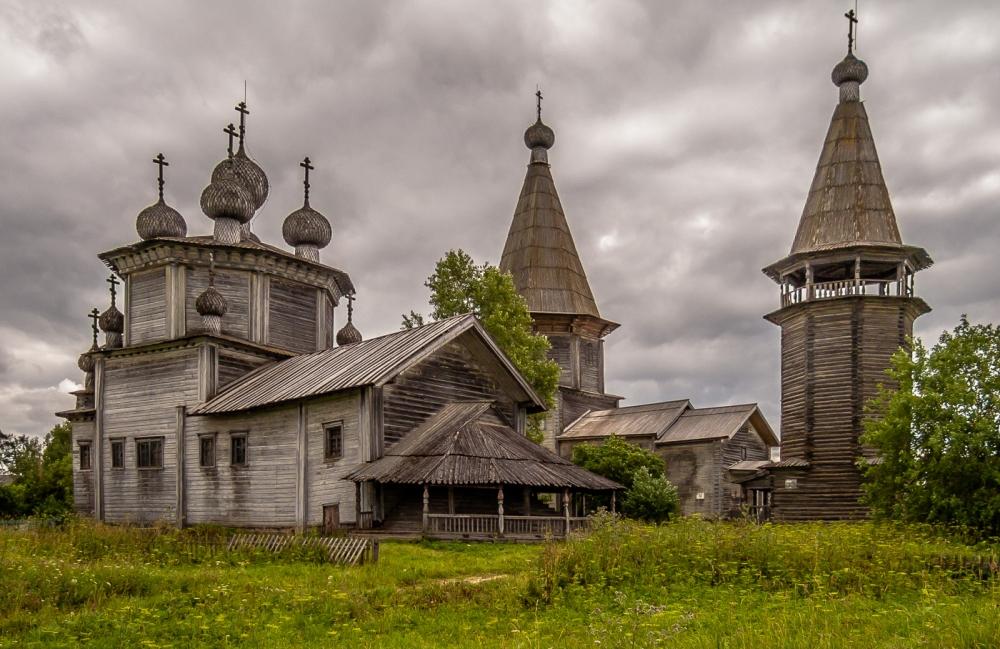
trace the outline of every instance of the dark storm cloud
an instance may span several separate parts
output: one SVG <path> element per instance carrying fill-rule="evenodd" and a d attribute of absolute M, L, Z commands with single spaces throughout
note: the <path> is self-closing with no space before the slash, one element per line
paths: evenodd
<path fill-rule="evenodd" d="M 280 243 L 281 219 L 302 202 L 298 161 L 307 154 L 317 163 L 312 202 L 334 221 L 334 239 L 323 260 L 349 271 L 359 289 L 358 325 L 368 336 L 395 329 L 401 312 L 427 309 L 423 280 L 446 249 L 462 246 L 480 260 L 498 261 L 528 157 L 520 135 L 533 118 L 535 83 L 547 94 L 543 114 L 558 138 L 550 156 L 556 183 L 603 315 L 623 324 L 607 341 L 608 388 L 631 402 L 689 396 L 698 405 L 759 400 L 778 424 L 778 330 L 760 317 L 777 305 L 777 289 L 759 270 L 787 253 L 836 99 L 828 72 L 844 53 L 846 3 L 560 2 L 151 3 L 13 2 L 0 9 L 4 140 L 0 150 L 2 221 L 0 428 L 40 433 L 56 422 L 50 412 L 72 405 L 64 392 L 81 379 L 74 358 L 89 345 L 88 309 L 108 303 L 103 267 L 94 254 L 135 240 L 134 216 L 155 197 L 153 155 L 162 150 L 170 160 L 166 198 L 185 215 L 193 235 L 210 231 L 196 203 L 214 165 L 224 154 L 223 128 L 249 80 L 249 150 L 269 174 L 273 191 L 253 227 L 265 241 Z M 918 322 L 918 334 L 932 339 L 965 311 L 976 321 L 1000 321 L 998 274 L 1000 159 L 999 8 L 992 2 L 933 3 L 900 1 L 863 5 L 859 46 L 872 74 L 862 89 L 904 239 L 927 247 L 938 263 L 917 278 L 918 291 L 936 310 Z"/>

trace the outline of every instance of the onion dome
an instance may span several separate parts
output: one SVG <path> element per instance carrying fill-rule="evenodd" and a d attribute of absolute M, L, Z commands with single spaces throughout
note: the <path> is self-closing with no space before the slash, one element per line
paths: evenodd
<path fill-rule="evenodd" d="M 539 116 L 536 122 L 525 131 L 524 138 L 525 143 L 528 148 L 533 149 L 536 147 L 541 147 L 547 150 L 551 148 L 554 144 L 555 136 L 553 130 L 542 122 Z"/>
<path fill-rule="evenodd" d="M 252 218 L 254 211 L 254 200 L 251 194 L 237 177 L 235 171 L 235 165 L 231 157 L 221 164 L 221 170 L 218 175 L 213 174 L 212 182 L 203 190 L 200 201 L 201 207 L 206 216 L 214 220 L 222 218 L 231 219 L 241 223 L 246 223 Z"/>
<path fill-rule="evenodd" d="M 165 203 L 163 194 L 164 182 L 163 168 L 170 165 L 161 152 L 153 161 L 159 168 L 158 180 L 159 198 L 157 202 L 145 208 L 137 215 L 136 228 L 139 235 L 143 240 L 165 237 L 186 237 L 187 229 L 185 220 L 179 212 Z"/>
<path fill-rule="evenodd" d="M 225 298 L 218 291 L 214 286 L 210 285 L 206 290 L 202 292 L 196 300 L 195 307 L 200 316 L 224 316 L 228 310 L 228 304 Z"/>
<path fill-rule="evenodd" d="M 96 349 L 91 349 L 83 353 L 78 358 L 78 368 L 85 373 L 89 373 L 93 371 L 95 366 L 95 361 L 91 353 Z"/>
<path fill-rule="evenodd" d="M 863 83 L 868 77 L 868 68 L 865 62 L 855 57 L 852 53 L 848 53 L 846 57 L 834 67 L 831 76 L 833 83 L 839 87 L 847 82 L 855 82 L 859 84 Z"/>
<path fill-rule="evenodd" d="M 222 161 L 213 169 L 212 178 L 213 182 L 226 178 L 230 166 L 237 181 L 250 193 L 254 213 L 264 204 L 269 193 L 269 182 L 264 172 L 259 165 L 246 155 L 242 142 L 239 149 L 231 158 Z"/>
<path fill-rule="evenodd" d="M 310 207 L 309 200 L 309 171 L 314 168 L 307 156 L 300 165 L 305 169 L 304 190 L 304 203 L 302 207 L 288 215 L 283 222 L 282 231 L 283 237 L 288 245 L 295 246 L 295 255 L 319 262 L 319 249 L 325 247 L 330 243 L 332 236 L 332 228 L 327 218 L 319 212 Z"/>
<path fill-rule="evenodd" d="M 117 309 L 116 305 L 113 304 L 100 315 L 99 324 L 101 330 L 106 333 L 116 333 L 121 334 L 124 330 L 124 316 L 121 311 Z"/>
<path fill-rule="evenodd" d="M 362 335 L 352 322 L 353 316 L 353 307 L 354 295 L 347 296 L 348 304 L 348 321 L 345 326 L 338 331 L 336 335 L 336 341 L 338 346 L 342 346 L 355 344 L 363 341 Z"/>

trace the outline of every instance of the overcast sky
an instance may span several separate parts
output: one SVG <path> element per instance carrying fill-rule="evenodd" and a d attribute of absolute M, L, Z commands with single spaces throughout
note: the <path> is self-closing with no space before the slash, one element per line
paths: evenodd
<path fill-rule="evenodd" d="M 58 421 L 52 412 L 73 405 L 66 392 L 82 379 L 75 357 L 89 346 L 89 309 L 107 307 L 106 270 L 95 254 L 136 240 L 135 215 L 155 198 L 155 153 L 168 156 L 166 199 L 186 217 L 190 235 L 211 232 L 197 201 L 215 163 L 225 155 L 224 126 L 239 117 L 232 109 L 248 81 L 248 149 L 269 175 L 272 194 L 253 223 L 262 240 L 281 245 L 281 219 L 302 203 L 298 161 L 307 154 L 315 163 L 311 203 L 331 219 L 335 235 L 322 260 L 349 272 L 358 288 L 357 325 L 366 336 L 390 332 L 409 309 L 427 310 L 423 281 L 445 250 L 462 247 L 480 261 L 498 262 L 528 160 L 522 132 L 533 121 L 535 84 L 545 92 L 544 119 L 557 133 L 549 162 L 601 313 L 623 325 L 606 340 L 607 387 L 631 404 L 686 397 L 701 406 L 758 401 L 776 428 L 779 420 L 779 329 L 761 318 L 778 305 L 778 288 L 759 271 L 789 250 L 837 95 L 829 73 L 846 51 L 846 1 L 667 2 L 259 2 L 53 2 L 6 0 L 0 8 L 0 261 L 0 429 L 41 434 Z M 916 277 L 917 291 L 935 310 L 918 321 L 918 334 L 931 342 L 965 312 L 974 321 L 1000 322 L 1000 2 L 878 2 L 862 1 L 858 53 L 871 70 L 862 90 L 903 239 L 927 248 L 937 263 Z"/>

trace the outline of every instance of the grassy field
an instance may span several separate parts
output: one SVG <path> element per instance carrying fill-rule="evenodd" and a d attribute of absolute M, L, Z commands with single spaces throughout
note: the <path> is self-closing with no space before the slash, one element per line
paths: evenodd
<path fill-rule="evenodd" d="M 62 528 L 0 531 L 0 646 L 184 647 L 188 646 L 517 647 L 1000 647 L 1000 572 L 997 544 L 969 545 L 929 529 L 868 524 L 752 525 L 684 520 L 656 528 L 606 520 L 588 537 L 550 544 L 383 543 L 379 564 L 353 568 L 327 566 L 308 553 L 284 556 L 209 551 L 212 542 L 224 538 L 224 530 L 145 530 L 105 527 L 77 520 Z"/>

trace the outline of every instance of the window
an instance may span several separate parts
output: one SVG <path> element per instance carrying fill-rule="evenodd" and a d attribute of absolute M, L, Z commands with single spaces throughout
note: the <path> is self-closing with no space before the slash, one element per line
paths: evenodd
<path fill-rule="evenodd" d="M 79 466 L 80 470 L 91 470 L 91 442 L 81 442 L 79 445 Z"/>
<path fill-rule="evenodd" d="M 136 466 L 139 468 L 158 469 L 163 467 L 163 438 L 147 438 L 136 440 Z"/>
<path fill-rule="evenodd" d="M 118 469 L 124 468 L 125 464 L 124 459 L 124 445 L 125 443 L 123 439 L 113 439 L 111 442 L 111 467 Z"/>
<path fill-rule="evenodd" d="M 214 467 L 216 464 L 215 439 L 215 435 L 204 435 L 199 438 L 199 463 L 201 467 Z"/>
<path fill-rule="evenodd" d="M 741 459 L 746 461 L 747 457 L 747 449 L 744 445 L 744 447 L 741 447 Z"/>
<path fill-rule="evenodd" d="M 343 431 L 342 424 L 338 423 L 324 424 L 325 450 L 325 458 L 328 460 L 338 459 L 343 457 Z"/>
<path fill-rule="evenodd" d="M 231 449 L 230 464 L 233 466 L 245 466 L 247 463 L 247 435 L 244 431 L 243 433 L 231 433 Z"/>
<path fill-rule="evenodd" d="M 785 489 L 792 490 L 798 488 L 797 478 L 788 478 L 790 479 L 785 479 L 784 483 Z"/>

